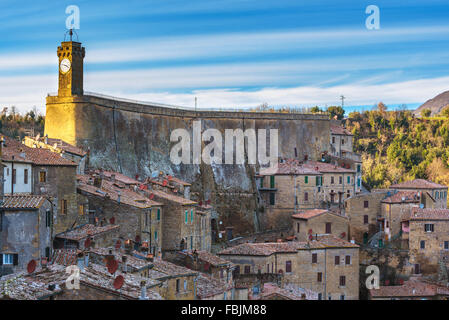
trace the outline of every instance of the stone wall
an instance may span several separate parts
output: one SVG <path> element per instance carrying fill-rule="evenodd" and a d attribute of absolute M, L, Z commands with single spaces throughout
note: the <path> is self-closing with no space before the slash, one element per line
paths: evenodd
<path fill-rule="evenodd" d="M 238 112 L 219 112 L 183 110 L 154 105 L 147 105 L 86 95 L 78 97 L 64 97 L 48 96 L 45 128 L 45 132 L 51 138 L 60 138 L 69 143 L 75 144 L 90 150 L 89 164 L 123 172 L 130 176 L 149 176 L 152 171 L 159 170 L 177 176 L 192 183 L 192 192 L 199 192 L 202 199 L 211 199 L 221 217 L 228 215 L 227 223 L 235 227 L 236 234 L 250 228 L 254 230 L 267 228 L 264 214 L 258 214 L 256 210 L 256 191 L 254 177 L 257 167 L 246 165 L 173 165 L 169 159 L 170 149 L 174 143 L 170 143 L 170 134 L 174 129 L 183 128 L 191 131 L 193 121 L 201 119 L 203 129 L 214 128 L 223 133 L 225 129 L 279 129 L 279 152 L 281 157 L 295 157 L 295 147 L 301 160 L 306 155 L 311 159 L 318 159 L 323 151 L 328 151 L 330 138 L 329 121 L 326 115 Z"/>

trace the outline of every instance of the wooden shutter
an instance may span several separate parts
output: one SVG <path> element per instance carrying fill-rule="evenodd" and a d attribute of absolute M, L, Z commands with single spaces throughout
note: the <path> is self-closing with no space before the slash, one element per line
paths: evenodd
<path fill-rule="evenodd" d="M 314 253 L 312 255 L 312 263 L 317 263 L 317 255 L 318 254 Z"/>
<path fill-rule="evenodd" d="M 339 265 L 340 263 L 340 256 L 335 256 L 335 265 Z"/>
<path fill-rule="evenodd" d="M 348 265 L 351 263 L 351 257 L 348 255 L 346 255 L 345 258 L 345 264 Z"/>
<path fill-rule="evenodd" d="M 322 282 L 322 274 L 323 273 L 319 272 L 317 274 L 317 282 Z"/>

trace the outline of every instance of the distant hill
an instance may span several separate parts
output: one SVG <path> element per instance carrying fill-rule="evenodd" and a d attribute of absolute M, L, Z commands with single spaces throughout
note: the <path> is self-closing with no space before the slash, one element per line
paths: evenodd
<path fill-rule="evenodd" d="M 449 105 L 449 91 L 446 91 L 442 93 L 431 99 L 427 101 L 413 112 L 416 115 L 420 115 L 421 111 L 425 109 L 430 109 L 432 115 L 435 115 L 439 114 L 444 107 Z"/>

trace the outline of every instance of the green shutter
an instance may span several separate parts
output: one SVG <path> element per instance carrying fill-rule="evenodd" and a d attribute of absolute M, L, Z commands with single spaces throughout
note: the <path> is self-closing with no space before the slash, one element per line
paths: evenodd
<path fill-rule="evenodd" d="M 186 210 L 185 213 L 185 222 L 187 225 L 188 221 L 188 210 Z"/>
<path fill-rule="evenodd" d="M 305 176 L 305 184 L 308 184 L 308 176 Z"/>
<path fill-rule="evenodd" d="M 193 211 L 195 210 L 191 209 L 191 212 L 190 217 L 191 217 L 190 221 L 192 224 L 193 220 Z"/>
<path fill-rule="evenodd" d="M 270 188 L 275 188 L 275 176 L 270 176 Z"/>
<path fill-rule="evenodd" d="M 160 218 L 160 210 L 158 207 L 157 212 L 157 219 L 159 222 Z"/>
<path fill-rule="evenodd" d="M 158 234 L 156 230 L 154 233 L 154 239 L 157 240 L 158 236 Z"/>
<path fill-rule="evenodd" d="M 347 179 L 347 183 L 350 184 L 350 176 L 348 176 Z"/>
<path fill-rule="evenodd" d="M 316 177 L 316 186 L 317 186 L 321 185 L 319 183 L 319 178 L 321 177 L 317 176 Z"/>

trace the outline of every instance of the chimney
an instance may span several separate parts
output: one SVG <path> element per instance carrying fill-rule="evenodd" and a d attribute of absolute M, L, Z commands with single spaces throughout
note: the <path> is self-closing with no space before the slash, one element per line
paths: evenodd
<path fill-rule="evenodd" d="M 111 174 L 111 180 L 112 182 L 116 182 L 116 178 L 115 174 Z"/>
<path fill-rule="evenodd" d="M 81 271 L 84 271 L 85 264 L 84 255 L 81 251 L 77 256 L 77 265 Z"/>
<path fill-rule="evenodd" d="M 149 300 L 146 294 L 146 281 L 141 281 L 140 283 L 141 293 L 139 299 L 140 300 Z"/>
<path fill-rule="evenodd" d="M 130 239 L 127 239 L 125 242 L 125 250 L 126 254 L 131 254 L 132 252 L 132 243 Z"/>
<path fill-rule="evenodd" d="M 127 263 L 126 265 L 127 258 L 126 256 L 122 256 L 122 271 L 123 273 L 127 273 Z"/>

